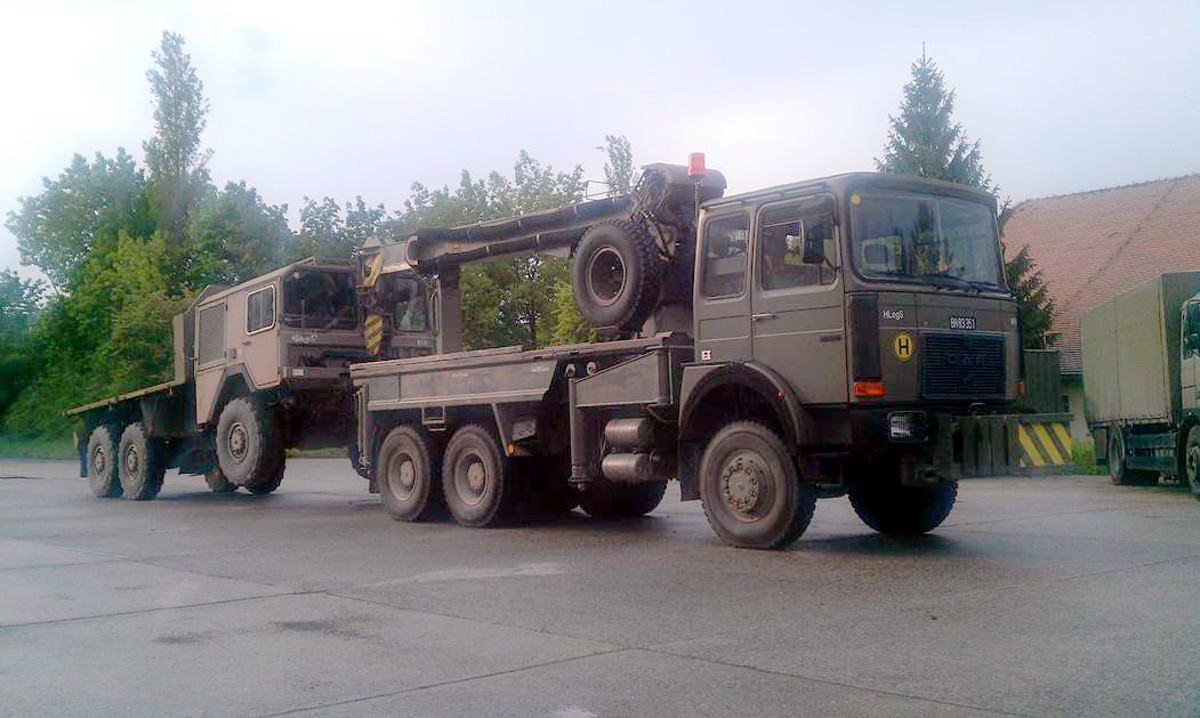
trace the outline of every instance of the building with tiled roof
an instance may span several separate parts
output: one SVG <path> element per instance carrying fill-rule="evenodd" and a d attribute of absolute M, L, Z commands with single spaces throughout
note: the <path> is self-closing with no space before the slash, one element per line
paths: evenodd
<path fill-rule="evenodd" d="M 1055 347 L 1060 353 L 1065 402 L 1075 416 L 1071 431 L 1078 439 L 1087 436 L 1083 415 L 1080 321 L 1083 312 L 1127 289 L 1164 272 L 1200 269 L 1200 173 L 1176 178 L 1023 202 L 1017 206 L 1005 227 L 1006 254 L 1009 259 L 1027 244 L 1055 302 Z"/>

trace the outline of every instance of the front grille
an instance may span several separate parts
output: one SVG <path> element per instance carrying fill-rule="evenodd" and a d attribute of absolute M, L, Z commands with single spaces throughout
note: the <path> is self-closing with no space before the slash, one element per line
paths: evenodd
<path fill-rule="evenodd" d="M 929 333 L 922 336 L 921 383 L 923 398 L 932 400 L 947 399 L 1003 399 L 1005 392 L 1005 337 L 984 335 Z"/>

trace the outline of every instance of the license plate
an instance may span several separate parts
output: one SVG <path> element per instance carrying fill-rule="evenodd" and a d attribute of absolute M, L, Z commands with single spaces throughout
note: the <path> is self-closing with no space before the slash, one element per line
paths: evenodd
<path fill-rule="evenodd" d="M 961 317 L 951 316 L 949 322 L 949 328 L 953 330 L 975 330 L 977 325 L 975 317 Z"/>

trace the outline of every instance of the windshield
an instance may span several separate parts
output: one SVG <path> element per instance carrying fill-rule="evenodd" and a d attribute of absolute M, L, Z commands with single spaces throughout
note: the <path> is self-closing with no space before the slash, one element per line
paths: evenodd
<path fill-rule="evenodd" d="M 922 280 L 1003 286 L 994 217 L 990 207 L 980 203 L 931 195 L 883 192 L 859 192 L 851 196 L 854 263 L 860 273 L 868 277 L 918 278 Z"/>
<path fill-rule="evenodd" d="M 286 326 L 308 329 L 353 329 L 357 326 L 356 297 L 353 274 L 313 270 L 294 270 L 284 278 L 284 310 L 283 321 Z"/>

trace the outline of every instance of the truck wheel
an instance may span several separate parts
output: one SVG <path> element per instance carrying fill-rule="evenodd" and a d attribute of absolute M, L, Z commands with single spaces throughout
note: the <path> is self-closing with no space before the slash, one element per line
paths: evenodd
<path fill-rule="evenodd" d="M 509 517 L 518 501 L 511 460 L 500 451 L 497 441 L 489 430 L 477 424 L 468 424 L 459 428 L 450 439 L 445 451 L 442 468 L 443 489 L 447 506 L 460 525 L 471 527 L 485 527 L 494 525 Z"/>
<path fill-rule="evenodd" d="M 237 491 L 238 487 L 227 479 L 219 466 L 215 466 L 205 474 L 205 482 L 213 493 L 229 493 Z"/>
<path fill-rule="evenodd" d="M 816 489 L 801 482 L 795 464 L 782 439 L 772 430 L 757 422 L 739 421 L 726 425 L 709 442 L 702 455 L 699 467 L 700 493 L 706 517 L 714 531 L 729 544 L 739 547 L 781 549 L 791 545 L 807 528 L 815 511 Z"/>
<path fill-rule="evenodd" d="M 665 494 L 667 482 L 649 482 L 633 484 L 621 484 L 605 482 L 597 482 L 587 487 L 581 494 L 580 504 L 584 511 L 590 516 L 597 519 L 620 519 L 641 517 L 653 511 L 661 502 Z"/>
<path fill-rule="evenodd" d="M 408 521 L 427 520 L 443 506 L 441 468 L 438 463 L 435 441 L 424 431 L 410 426 L 399 426 L 388 433 L 380 448 L 376 464 L 378 468 L 377 483 L 384 508 L 394 519 Z"/>
<path fill-rule="evenodd" d="M 1157 479 L 1157 472 L 1145 470 L 1132 469 L 1126 466 L 1125 461 L 1126 448 L 1123 434 L 1120 430 L 1115 428 L 1110 431 L 1108 462 L 1109 473 L 1113 484 L 1125 486 L 1148 485 L 1155 483 Z"/>
<path fill-rule="evenodd" d="M 87 469 L 89 485 L 94 496 L 98 498 L 116 498 L 121 496 L 123 492 L 118 473 L 117 446 L 114 437 L 114 429 L 108 425 L 100 425 L 94 429 L 89 437 L 87 449 Z"/>
<path fill-rule="evenodd" d="M 118 450 L 120 483 L 125 498 L 138 501 L 148 500 L 156 497 L 162 487 L 165 468 L 162 443 L 157 439 L 148 436 L 143 422 L 136 422 L 126 427 L 121 437 Z"/>
<path fill-rule="evenodd" d="M 215 440 L 219 467 L 232 484 L 247 487 L 251 484 L 266 486 L 276 479 L 276 464 L 283 458 L 274 429 L 270 410 L 261 403 L 244 397 L 238 397 L 229 402 L 222 411 L 218 422 Z"/>
<path fill-rule="evenodd" d="M 881 533 L 893 535 L 913 536 L 927 533 L 941 524 L 950 513 L 956 501 L 957 481 L 945 481 L 934 487 L 908 487 L 895 482 L 864 487 L 849 491 L 850 502 L 856 513 L 867 526 Z"/>
<path fill-rule="evenodd" d="M 652 238 L 635 222 L 625 220 L 599 223 L 590 228 L 579 243 L 572 265 L 572 284 L 577 305 L 584 317 L 596 326 L 630 330 L 637 330 L 653 310 L 659 291 L 660 269 L 657 248 Z"/>
<path fill-rule="evenodd" d="M 275 454 L 270 473 L 265 476 L 256 476 L 246 481 L 243 485 L 251 494 L 258 495 L 272 494 L 281 484 L 286 466 L 286 459 L 284 450 L 280 447 L 275 449 Z"/>
<path fill-rule="evenodd" d="M 1192 426 L 1189 431 L 1186 442 L 1184 456 L 1185 471 L 1183 475 L 1186 479 L 1193 497 L 1200 501 L 1200 426 Z"/>

